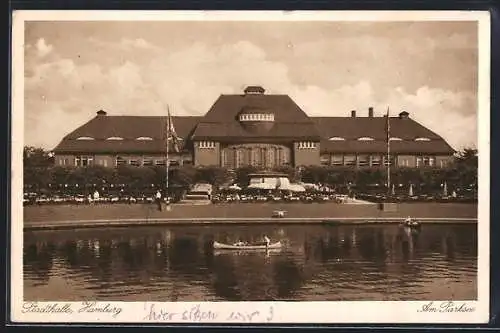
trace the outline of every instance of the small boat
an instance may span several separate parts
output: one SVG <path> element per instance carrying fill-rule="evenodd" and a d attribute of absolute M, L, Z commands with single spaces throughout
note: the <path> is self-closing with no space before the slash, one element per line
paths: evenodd
<path fill-rule="evenodd" d="M 421 226 L 420 222 L 416 221 L 417 220 L 410 218 L 408 218 L 406 219 L 400 223 L 402 225 L 406 227 L 415 228 L 420 228 Z"/>
<path fill-rule="evenodd" d="M 213 246 L 214 249 L 235 250 L 262 250 L 279 249 L 283 246 L 282 245 L 280 241 L 267 245 L 264 243 L 260 243 L 252 245 L 253 244 L 232 245 L 220 243 L 216 241 L 214 241 Z"/>
<path fill-rule="evenodd" d="M 286 211 L 282 210 L 275 210 L 277 211 L 273 211 L 272 217 L 277 218 L 281 218 L 285 217 L 286 213 Z"/>

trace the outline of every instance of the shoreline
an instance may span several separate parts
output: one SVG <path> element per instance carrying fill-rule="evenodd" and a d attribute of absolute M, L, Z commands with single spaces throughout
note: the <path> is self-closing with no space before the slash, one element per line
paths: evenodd
<path fill-rule="evenodd" d="M 311 218 L 279 218 L 257 219 L 245 219 L 223 218 L 205 219 L 201 220 L 197 219 L 167 219 L 138 220 L 140 219 L 126 220 L 92 220 L 70 221 L 60 221 L 56 223 L 46 223 L 35 225 L 24 225 L 24 231 L 49 230 L 77 229 L 100 228 L 115 228 L 134 227 L 157 226 L 177 226 L 181 225 L 188 226 L 204 226 L 227 225 L 278 224 L 289 225 L 305 224 L 312 225 L 328 225 L 332 226 L 337 225 L 355 224 L 359 225 L 378 224 L 397 224 L 404 218 L 345 218 L 337 219 L 327 218 L 323 219 Z M 415 218 L 423 224 L 476 224 L 478 219 L 472 218 Z"/>
<path fill-rule="evenodd" d="M 445 223 L 450 224 L 477 223 L 477 204 L 425 203 L 397 204 L 396 211 L 381 211 L 377 204 L 365 204 L 347 205 L 331 203 L 305 204 L 301 203 L 297 204 L 258 203 L 256 204 L 196 205 L 173 205 L 171 210 L 158 211 L 154 205 L 132 205 L 126 204 L 79 206 L 28 206 L 23 208 L 24 216 L 23 230 L 46 230 L 92 228 L 109 228 L 143 226 L 183 225 L 188 226 L 274 224 L 322 224 L 326 225 L 349 224 L 370 224 L 397 223 L 409 216 L 418 220 L 423 223 Z M 285 217 L 278 218 L 270 216 L 274 210 L 282 210 L 287 212 Z"/>

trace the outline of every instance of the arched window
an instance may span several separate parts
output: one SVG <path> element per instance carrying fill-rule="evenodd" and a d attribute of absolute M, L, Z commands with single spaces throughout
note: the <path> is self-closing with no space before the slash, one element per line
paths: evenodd
<path fill-rule="evenodd" d="M 339 137 L 331 137 L 330 136 L 329 141 L 345 141 L 345 138 Z"/>
<path fill-rule="evenodd" d="M 361 137 L 356 140 L 360 141 L 374 141 L 374 139 L 370 137 Z"/>
<path fill-rule="evenodd" d="M 136 139 L 136 140 L 143 141 L 149 141 L 154 140 L 150 137 L 139 137 L 137 138 Z"/>
<path fill-rule="evenodd" d="M 414 141 L 432 141 L 428 138 L 424 137 L 419 137 L 414 139 L 416 140 Z"/>
<path fill-rule="evenodd" d="M 392 137 L 391 136 L 390 141 L 402 141 L 402 139 L 398 137 Z"/>
<path fill-rule="evenodd" d="M 79 137 L 75 140 L 94 140 L 94 138 L 87 136 L 81 136 L 83 137 Z"/>
<path fill-rule="evenodd" d="M 121 137 L 109 137 L 105 140 L 123 140 L 123 138 Z"/>

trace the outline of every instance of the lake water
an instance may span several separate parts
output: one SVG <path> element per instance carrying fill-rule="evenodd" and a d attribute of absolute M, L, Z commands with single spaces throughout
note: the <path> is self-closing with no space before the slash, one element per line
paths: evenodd
<path fill-rule="evenodd" d="M 66 300 L 149 301 L 233 301 L 268 300 L 344 301 L 365 300 L 415 300 L 448 299 L 477 300 L 477 224 L 424 224 L 418 234 L 395 225 L 289 226 L 277 225 L 190 227 L 138 227 L 107 229 L 90 229 L 55 231 L 25 231 L 24 236 L 24 299 L 31 301 Z M 286 243 L 280 252 L 235 252 L 213 251 L 210 245 L 213 240 L 230 243 L 240 240 L 251 242 L 261 240 L 263 234 Z"/>

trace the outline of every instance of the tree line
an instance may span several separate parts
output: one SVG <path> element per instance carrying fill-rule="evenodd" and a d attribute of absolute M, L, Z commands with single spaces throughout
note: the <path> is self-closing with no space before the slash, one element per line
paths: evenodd
<path fill-rule="evenodd" d="M 166 184 L 166 168 L 161 166 L 141 166 L 121 165 L 115 168 L 110 168 L 96 165 L 84 167 L 55 166 L 52 154 L 40 148 L 24 147 L 24 185 L 39 190 L 57 187 L 83 187 L 124 186 L 138 189 L 148 187 L 163 188 Z M 453 163 L 447 168 L 426 167 L 420 168 L 391 168 L 391 182 L 397 186 L 401 184 L 405 186 L 411 184 L 417 187 L 438 188 L 445 182 L 450 188 L 477 188 L 477 149 L 468 148 L 456 153 Z M 386 187 L 387 170 L 383 167 L 379 168 L 366 168 L 322 166 L 305 166 L 297 168 L 282 166 L 271 171 L 287 174 L 292 182 L 318 183 L 338 187 L 351 185 L 361 189 L 369 187 Z M 169 184 L 173 186 L 185 187 L 198 182 L 206 182 L 218 186 L 234 183 L 244 186 L 248 184 L 249 174 L 262 171 L 258 168 L 249 166 L 231 170 L 216 166 L 195 167 L 191 166 L 170 167 L 169 178 Z"/>

